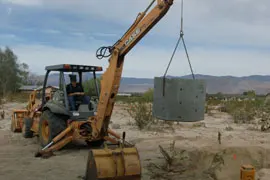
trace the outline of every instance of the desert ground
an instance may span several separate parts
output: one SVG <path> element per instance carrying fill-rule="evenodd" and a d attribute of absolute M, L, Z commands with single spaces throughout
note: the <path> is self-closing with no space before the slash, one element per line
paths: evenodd
<path fill-rule="evenodd" d="M 152 179 L 193 180 L 240 180 L 240 168 L 242 164 L 252 164 L 256 169 L 256 179 L 265 180 L 269 180 L 270 170 L 270 133 L 258 131 L 255 125 L 242 125 L 234 124 L 231 117 L 225 113 L 222 113 L 217 111 L 210 115 L 205 114 L 205 120 L 194 123 L 159 123 L 146 130 L 140 130 L 133 124 L 133 120 L 124 109 L 124 105 L 116 104 L 113 113 L 111 127 L 118 133 L 126 132 L 126 139 L 134 143 L 139 151 L 142 167 L 142 180 Z M 10 130 L 10 122 L 11 110 L 14 108 L 23 108 L 26 104 L 18 103 L 8 103 L 4 105 L 6 112 L 6 118 L 0 121 L 0 179 L 5 180 L 44 180 L 48 179 L 53 180 L 74 180 L 83 179 L 85 171 L 88 152 L 88 148 L 82 145 L 69 147 L 55 153 L 55 156 L 48 159 L 42 159 L 34 157 L 35 152 L 40 148 L 37 138 L 29 139 L 24 139 L 20 133 L 12 133 Z M 169 155 L 175 153 L 170 167 L 159 149 L 159 145 L 161 145 Z M 174 152 L 169 149 L 175 139 Z M 219 144 L 218 135 L 219 131 L 221 135 Z"/>

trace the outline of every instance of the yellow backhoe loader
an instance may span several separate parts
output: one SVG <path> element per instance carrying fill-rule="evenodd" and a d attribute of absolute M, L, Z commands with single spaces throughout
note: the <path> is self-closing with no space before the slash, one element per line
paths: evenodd
<path fill-rule="evenodd" d="M 92 149 L 89 153 L 87 164 L 85 180 L 100 179 L 141 179 L 141 166 L 138 152 L 135 146 L 125 141 L 125 132 L 122 137 L 108 128 L 119 87 L 122 74 L 125 55 L 150 31 L 152 27 L 160 21 L 168 11 L 173 4 L 173 0 L 153 0 L 144 12 L 140 13 L 132 25 L 122 37 L 112 46 L 99 48 L 97 52 L 97 58 L 101 59 L 105 57 L 109 57 L 109 65 L 103 75 L 102 74 L 100 93 L 96 110 L 95 115 L 91 116 L 85 121 L 77 121 L 70 118 L 67 119 L 67 128 L 51 139 L 44 147 L 36 156 L 42 156 L 47 154 L 51 154 L 55 150 L 59 149 L 75 138 L 85 139 L 89 142 L 105 141 L 114 144 L 111 145 L 104 143 L 104 149 Z M 47 113 L 51 110 L 47 108 L 42 109 L 41 121 L 53 117 L 53 113 Z M 80 116 L 80 112 L 77 112 L 70 117 Z M 148 12 L 149 10 L 156 1 L 158 3 Z M 51 128 L 44 128 L 44 133 Z M 54 119 L 56 120 L 62 119 L 58 117 Z M 46 124 L 50 127 L 50 122 Z M 105 54 L 108 50 L 109 54 Z M 68 67 L 65 68 L 72 68 L 72 66 Z"/>
<path fill-rule="evenodd" d="M 65 83 L 64 72 L 78 73 L 81 81 L 81 72 L 93 72 L 95 77 L 95 71 L 102 71 L 102 67 L 68 64 L 57 65 L 45 67 L 47 71 L 44 82 L 41 103 L 34 102 L 35 91 L 30 97 L 28 110 L 24 111 L 18 111 L 18 113 L 25 114 L 20 116 L 21 119 L 24 116 L 28 123 L 24 130 L 28 137 L 32 137 L 33 133 L 38 135 L 43 148 L 36 153 L 36 157 L 47 157 L 53 154 L 53 152 L 60 149 L 73 140 L 79 139 L 84 140 L 92 146 L 96 145 L 100 148 L 92 148 L 89 153 L 87 161 L 85 180 L 107 180 L 111 179 L 126 180 L 141 180 L 141 165 L 138 151 L 134 145 L 125 141 L 125 131 L 122 137 L 109 129 L 109 125 L 122 74 L 125 55 L 150 31 L 153 26 L 157 24 L 168 11 L 173 4 L 173 0 L 153 0 L 145 11 L 139 14 L 135 21 L 125 34 L 112 46 L 99 48 L 97 52 L 97 58 L 101 59 L 105 57 L 109 57 L 109 66 L 106 70 L 101 79 L 101 86 L 100 90 L 96 87 L 99 97 L 94 101 L 92 101 L 88 104 L 76 104 L 76 110 L 70 110 Z M 62 86 L 47 99 L 45 93 L 46 85 L 48 76 L 51 71 L 56 71 L 60 72 L 59 84 Z M 243 166 L 241 170 L 241 179 L 245 179 L 254 175 L 254 171 Z M 148 12 L 151 7 L 156 2 L 158 3 Z M 106 54 L 107 50 L 110 53 Z"/>

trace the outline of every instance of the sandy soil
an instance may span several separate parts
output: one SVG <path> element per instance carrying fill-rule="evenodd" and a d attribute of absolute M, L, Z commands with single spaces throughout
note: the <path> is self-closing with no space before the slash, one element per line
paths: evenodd
<path fill-rule="evenodd" d="M 143 180 L 154 179 L 166 179 L 209 180 L 233 180 L 240 179 L 240 168 L 242 164 L 251 164 L 256 167 L 256 176 L 262 180 L 268 180 L 270 173 L 270 161 L 269 157 L 270 147 L 270 134 L 261 132 L 255 129 L 253 125 L 235 125 L 229 115 L 218 112 L 210 116 L 206 115 L 204 121 L 193 123 L 182 123 L 170 125 L 167 123 L 161 123 L 152 127 L 151 130 L 147 130 L 139 131 L 136 126 L 132 125 L 133 121 L 123 109 L 121 105 L 116 105 L 113 113 L 111 126 L 117 132 L 121 133 L 125 130 L 127 140 L 135 143 L 139 151 L 143 170 Z M 30 139 L 24 139 L 20 133 L 13 133 L 9 131 L 11 110 L 14 108 L 21 108 L 25 104 L 11 103 L 5 105 L 6 113 L 6 119 L 0 121 L 0 179 L 13 180 L 20 178 L 22 180 L 44 180 L 48 179 L 71 180 L 81 179 L 85 172 L 88 151 L 86 146 L 76 146 L 59 151 L 56 155 L 48 159 L 42 159 L 34 157 L 35 152 L 40 148 L 36 138 Z M 159 144 L 170 154 L 169 146 L 175 139 L 175 144 L 174 151 L 176 152 L 171 166 L 166 166 L 166 161 L 160 151 Z M 219 144 L 218 137 L 218 132 L 221 132 L 221 144 Z"/>

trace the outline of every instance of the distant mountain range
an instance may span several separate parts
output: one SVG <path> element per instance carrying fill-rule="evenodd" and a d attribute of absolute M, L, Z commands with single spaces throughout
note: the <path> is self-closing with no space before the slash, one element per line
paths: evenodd
<path fill-rule="evenodd" d="M 212 94 L 219 92 L 229 94 L 240 94 L 246 91 L 251 90 L 255 90 L 257 94 L 266 94 L 270 92 L 270 75 L 268 76 L 256 75 L 240 77 L 228 76 L 214 76 L 208 75 L 196 74 L 195 77 L 197 79 L 201 79 L 206 81 L 206 86 L 207 93 Z M 154 88 L 154 79 L 148 78 L 122 77 L 119 92 L 124 93 L 141 93 L 146 91 L 150 88 Z M 52 74 L 48 80 L 48 84 L 56 86 L 58 85 L 58 74 Z M 173 76 L 166 76 L 169 78 L 175 78 L 192 79 L 192 75 L 188 75 L 184 76 L 177 77 Z M 82 78 L 85 80 L 92 78 L 93 77 L 89 74 L 88 74 Z M 70 83 L 68 76 L 66 76 L 66 82 Z M 101 77 L 98 74 L 97 77 Z"/>

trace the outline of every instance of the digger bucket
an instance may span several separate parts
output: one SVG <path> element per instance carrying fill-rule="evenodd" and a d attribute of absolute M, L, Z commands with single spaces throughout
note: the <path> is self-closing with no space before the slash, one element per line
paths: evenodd
<path fill-rule="evenodd" d="M 87 162 L 87 166 L 86 171 L 85 180 L 112 180 L 110 179 L 117 180 L 141 180 L 141 166 L 138 151 L 134 146 L 130 148 L 124 148 L 108 149 L 109 148 L 102 149 L 94 149 L 90 150 Z"/>

